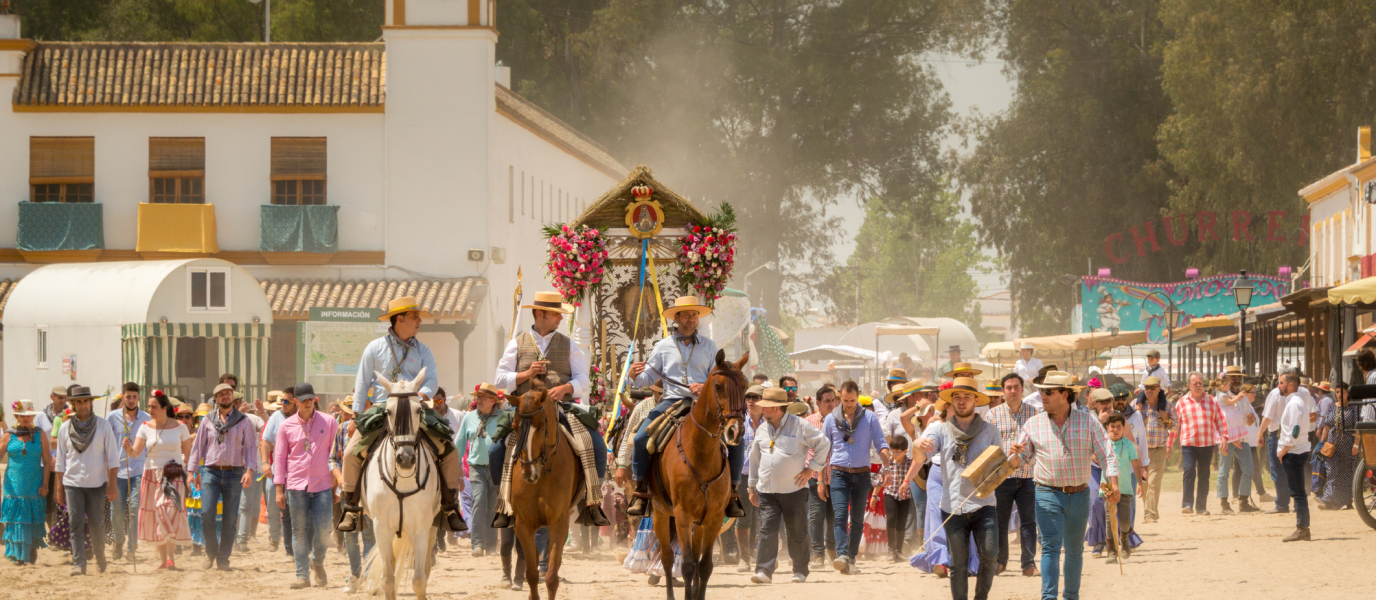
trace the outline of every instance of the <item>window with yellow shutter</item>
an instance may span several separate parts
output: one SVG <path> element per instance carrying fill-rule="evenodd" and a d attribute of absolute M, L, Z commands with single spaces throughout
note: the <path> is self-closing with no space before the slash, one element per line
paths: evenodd
<path fill-rule="evenodd" d="M 204 204 L 205 149 L 204 138 L 149 138 L 150 203 L 181 203 Z"/>
<path fill-rule="evenodd" d="M 272 203 L 276 205 L 326 205 L 326 137 L 274 137 L 271 141 L 271 169 Z"/>
<path fill-rule="evenodd" d="M 32 202 L 93 202 L 94 162 L 94 137 L 30 137 L 30 181 Z"/>

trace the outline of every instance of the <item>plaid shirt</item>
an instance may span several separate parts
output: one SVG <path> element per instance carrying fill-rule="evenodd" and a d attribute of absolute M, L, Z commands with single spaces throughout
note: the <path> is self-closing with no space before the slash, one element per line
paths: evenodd
<path fill-rule="evenodd" d="M 825 415 L 815 410 L 813 413 L 803 419 L 819 431 L 823 429 L 823 419 Z M 830 465 L 828 464 L 820 471 L 814 472 L 811 479 L 821 482 L 830 482 Z M 813 459 L 814 450 L 809 449 L 808 459 L 809 463 Z"/>
<path fill-rule="evenodd" d="M 1176 403 L 1175 410 L 1178 415 L 1176 428 L 1171 434 L 1169 444 L 1173 446 L 1177 439 L 1182 447 L 1201 447 L 1216 446 L 1227 438 L 1227 422 L 1217 402 L 1207 394 L 1198 400 L 1187 394 Z"/>
<path fill-rule="evenodd" d="M 1019 440 L 1025 447 L 1022 456 L 1024 461 L 1034 461 L 1033 478 L 1038 484 L 1057 487 L 1063 487 L 1085 484 L 1090 481 L 1091 459 L 1104 467 L 1104 477 L 1118 476 L 1117 461 L 1106 433 L 1096 417 L 1085 411 L 1071 410 L 1064 426 L 1057 428 L 1047 412 L 1039 413 L 1025 423 Z"/>
<path fill-rule="evenodd" d="M 1012 413 L 1007 403 L 998 406 L 989 411 L 986 420 L 998 428 L 1002 439 L 1002 446 L 1006 456 L 1012 456 L 1011 445 L 1017 442 L 1027 421 L 1039 413 L 1038 409 L 1023 401 L 1016 415 Z M 1031 464 L 1025 462 L 1009 476 L 1015 478 L 1031 478 L 1033 469 Z"/>
<path fill-rule="evenodd" d="M 911 497 L 911 488 L 902 482 L 911 464 L 908 452 L 904 452 L 900 455 L 896 455 L 888 467 L 883 467 L 883 472 L 888 478 L 888 485 L 883 488 L 884 493 L 899 500 L 905 500 Z"/>
<path fill-rule="evenodd" d="M 1178 422 L 1174 402 L 1167 402 L 1167 407 L 1163 412 L 1148 407 L 1147 401 L 1140 395 L 1133 403 L 1137 411 L 1141 413 L 1147 429 L 1147 448 L 1154 448 L 1170 445 L 1172 428 L 1166 427 L 1162 421 L 1163 417 L 1172 423 Z"/>

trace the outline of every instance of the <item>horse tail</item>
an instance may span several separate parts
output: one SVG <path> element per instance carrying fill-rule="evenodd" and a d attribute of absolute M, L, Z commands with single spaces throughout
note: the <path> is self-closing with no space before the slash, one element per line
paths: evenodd
<path fill-rule="evenodd" d="M 379 545 L 390 541 L 386 539 L 378 540 L 361 562 L 360 591 L 367 595 L 378 595 L 383 593 L 383 567 L 380 560 Z M 412 558 L 413 546 L 408 533 L 403 532 L 401 536 L 385 536 L 391 539 L 393 560 L 396 567 L 395 582 L 411 581 L 414 569 L 414 562 Z"/>

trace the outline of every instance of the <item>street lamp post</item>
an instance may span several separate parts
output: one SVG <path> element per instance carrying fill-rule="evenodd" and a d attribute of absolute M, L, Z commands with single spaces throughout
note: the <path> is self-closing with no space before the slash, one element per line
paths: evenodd
<path fill-rule="evenodd" d="M 1169 296 L 1159 291 L 1154 291 L 1143 298 L 1142 305 L 1143 321 L 1147 321 L 1150 315 L 1146 312 L 1145 304 L 1148 299 L 1155 295 L 1160 295 L 1166 300 L 1167 305 L 1163 312 L 1163 316 L 1165 320 L 1165 324 L 1168 330 L 1168 364 L 1174 367 L 1175 365 L 1173 358 L 1173 328 L 1178 325 L 1183 312 L 1174 302 Z M 1172 370 L 1168 367 L 1167 371 L 1168 373 Z"/>
<path fill-rule="evenodd" d="M 1240 315 L 1239 342 L 1240 354 L 1242 361 L 1243 374 L 1247 375 L 1250 370 L 1250 363 L 1247 359 L 1245 343 L 1246 339 L 1245 331 L 1246 327 L 1246 312 L 1251 303 L 1254 284 L 1248 279 L 1246 270 L 1241 270 L 1240 274 L 1233 287 L 1233 292 L 1236 304 L 1239 309 Z"/>

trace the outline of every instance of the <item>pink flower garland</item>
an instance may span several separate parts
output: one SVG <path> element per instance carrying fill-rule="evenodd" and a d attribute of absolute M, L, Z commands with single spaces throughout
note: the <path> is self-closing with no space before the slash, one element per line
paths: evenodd
<path fill-rule="evenodd" d="M 549 276 L 554 286 L 561 294 L 565 301 L 581 307 L 581 298 L 589 287 L 600 282 L 603 276 L 608 255 L 607 242 L 598 229 L 586 226 L 572 227 L 563 224 L 557 231 L 548 237 L 548 259 L 546 265 Z"/>
<path fill-rule="evenodd" d="M 724 228 L 709 226 L 695 226 L 689 234 L 680 239 L 681 247 L 679 262 L 682 268 L 682 277 L 686 283 L 690 284 L 704 302 L 712 303 L 722 295 L 734 264 L 735 245 L 737 237 L 734 232 Z"/>

